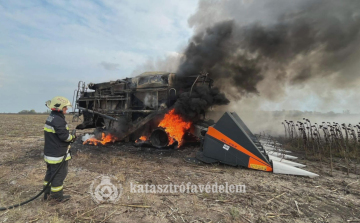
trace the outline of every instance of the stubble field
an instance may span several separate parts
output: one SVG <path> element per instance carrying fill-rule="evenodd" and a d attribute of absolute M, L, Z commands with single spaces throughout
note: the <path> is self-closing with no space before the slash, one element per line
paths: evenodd
<path fill-rule="evenodd" d="M 185 162 L 184 158 L 194 156 L 198 149 L 197 145 L 187 145 L 177 150 L 160 150 L 136 147 L 131 143 L 117 143 L 105 146 L 82 145 L 79 141 L 72 146 L 77 152 L 69 164 L 69 173 L 64 185 L 64 192 L 73 196 L 70 201 L 59 204 L 42 201 L 42 196 L 29 204 L 15 209 L 0 212 L 0 222 L 360 222 L 360 176 L 354 173 L 347 176 L 343 170 L 335 165 L 334 175 L 330 177 L 327 165 L 320 166 L 319 162 L 302 159 L 305 154 L 295 154 L 300 157 L 298 162 L 308 165 L 305 169 L 321 175 L 316 179 L 275 174 L 221 165 L 196 165 Z M 44 142 L 43 137 L 43 127 L 47 115 L 9 115 L 1 114 L 0 119 L 0 206 L 3 207 L 26 200 L 39 192 L 42 188 L 43 178 L 46 170 L 42 155 Z M 246 193 L 173 193 L 160 194 L 131 193 L 129 184 L 181 184 L 182 182 L 196 184 L 218 183 L 219 184 L 246 184 Z M 94 179 L 102 175 L 108 175 L 116 177 L 122 185 L 123 191 L 119 200 L 114 204 L 96 204 L 89 193 L 89 188 Z M 66 116 L 71 130 L 79 123 L 71 123 L 72 117 Z M 79 135 L 92 130 L 77 131 Z"/>

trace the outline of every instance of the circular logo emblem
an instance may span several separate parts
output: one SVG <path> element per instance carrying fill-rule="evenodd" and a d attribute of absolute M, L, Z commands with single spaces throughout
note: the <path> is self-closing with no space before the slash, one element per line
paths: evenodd
<path fill-rule="evenodd" d="M 94 201 L 99 204 L 100 203 L 116 203 L 119 199 L 121 196 L 123 190 L 122 186 L 118 181 L 116 177 L 112 177 L 105 175 L 100 175 L 93 180 L 90 186 L 90 193 Z"/>

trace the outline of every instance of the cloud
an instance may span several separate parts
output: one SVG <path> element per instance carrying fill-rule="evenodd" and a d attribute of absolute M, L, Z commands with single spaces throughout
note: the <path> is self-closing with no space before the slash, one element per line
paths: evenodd
<path fill-rule="evenodd" d="M 105 69 L 110 71 L 117 70 L 118 70 L 118 68 L 120 64 L 116 63 L 112 63 L 104 62 L 104 61 L 99 64 Z"/>
<path fill-rule="evenodd" d="M 186 20 L 196 11 L 197 1 L 187 0 L 175 2 L 165 0 L 153 1 L 113 1 L 109 0 L 89 1 L 44 1 L 38 0 L 30 1 L 13 0 L 15 1 L 0 1 L 0 27 L 2 28 L 0 38 L 0 59 L 6 59 L 6 62 L 1 64 L 0 71 L 6 74 L 6 85 L 2 84 L 4 80 L 4 75 L 0 76 L 1 84 L 0 95 L 5 95 L 4 106 L 1 106 L 0 112 L 17 112 L 24 109 L 46 110 L 42 103 L 55 95 L 62 95 L 71 99 L 79 81 L 92 82 L 102 82 L 131 76 L 134 69 L 151 58 L 158 58 L 169 52 L 178 51 L 179 47 L 185 45 L 192 32 Z M 108 75 L 102 75 L 105 71 Z M 16 99 L 17 103 L 12 102 Z"/>

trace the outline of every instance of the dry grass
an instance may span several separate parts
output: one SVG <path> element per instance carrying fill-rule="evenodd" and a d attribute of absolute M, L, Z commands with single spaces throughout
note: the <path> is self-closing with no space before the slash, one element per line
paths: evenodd
<path fill-rule="evenodd" d="M 317 162 L 298 160 L 308 166 L 307 170 L 321 174 L 319 178 L 312 179 L 268 173 L 219 165 L 211 166 L 198 166 L 184 162 L 183 158 L 194 155 L 196 148 L 187 147 L 177 151 L 161 152 L 142 150 L 129 144 L 117 143 L 113 145 L 96 147 L 79 145 L 73 145 L 80 150 L 70 162 L 68 176 L 65 182 L 65 192 L 72 195 L 72 199 L 65 203 L 56 205 L 39 199 L 19 208 L 0 213 L 0 222 L 345 222 L 349 220 L 359 220 L 360 206 L 359 175 L 345 176 L 343 172 L 335 170 L 332 178 L 327 174 L 328 170 L 319 166 Z M 43 124 L 47 115 L 0 115 L 0 138 L 0 169 L 0 206 L 5 206 L 28 199 L 41 190 L 45 167 L 42 157 L 43 143 Z M 177 184 L 189 182 L 196 184 L 204 184 L 213 182 L 246 185 L 246 194 L 210 194 L 206 193 L 190 194 L 138 194 L 130 193 L 130 182 L 142 184 Z M 90 183 L 101 174 L 115 175 L 123 186 L 123 193 L 117 204 L 96 204 L 91 198 L 88 192 Z M 71 129 L 78 123 L 71 123 L 71 116 L 67 117 Z"/>

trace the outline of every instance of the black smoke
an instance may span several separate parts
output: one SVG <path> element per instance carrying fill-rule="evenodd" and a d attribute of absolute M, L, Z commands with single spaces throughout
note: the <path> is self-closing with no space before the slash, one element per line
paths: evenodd
<path fill-rule="evenodd" d="M 233 20 L 218 23 L 193 37 L 189 45 L 185 51 L 185 60 L 179 67 L 178 74 L 184 76 L 196 73 L 200 71 L 209 72 L 209 76 L 216 81 L 223 79 L 225 79 L 240 91 L 256 93 L 256 84 L 263 79 L 260 73 L 261 70 L 258 66 L 258 58 L 250 59 L 243 55 L 235 55 L 236 48 L 239 48 L 239 43 L 233 40 L 235 25 Z"/>
<path fill-rule="evenodd" d="M 206 86 L 200 86 L 195 88 L 190 92 L 186 92 L 181 94 L 177 100 L 174 107 L 176 113 L 181 115 L 186 121 L 196 121 L 201 118 L 210 107 L 216 105 L 225 105 L 229 103 L 229 101 L 224 94 L 220 92 L 218 88 L 210 88 Z"/>
<path fill-rule="evenodd" d="M 185 76 L 193 75 L 203 71 L 208 72 L 210 77 L 215 80 L 214 84 L 229 97 L 239 99 L 244 95 L 251 94 L 267 94 L 267 88 L 259 93 L 258 87 L 259 83 L 267 81 L 270 89 L 278 86 L 303 84 L 319 77 L 325 78 L 335 75 L 344 82 L 353 81 L 358 73 L 347 73 L 341 72 L 354 61 L 359 61 L 357 53 L 360 45 L 360 1 L 353 0 L 341 1 L 332 0 L 290 1 L 275 0 L 269 1 L 255 1 L 246 5 L 242 1 L 230 0 L 221 2 L 201 1 L 198 10 L 190 20 L 192 26 L 196 29 L 196 33 L 191 39 L 184 53 L 184 58 L 176 73 Z M 251 12 L 243 10 L 246 6 Z M 263 14 L 270 15 L 264 19 Z M 250 19 L 241 13 L 250 13 L 246 14 Z M 282 93 L 280 88 L 278 94 Z"/>

